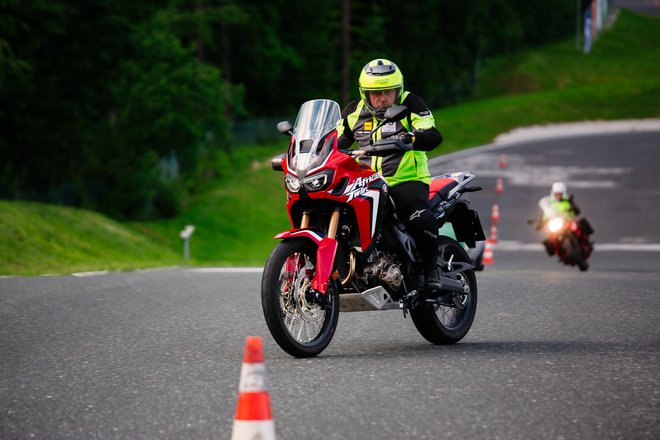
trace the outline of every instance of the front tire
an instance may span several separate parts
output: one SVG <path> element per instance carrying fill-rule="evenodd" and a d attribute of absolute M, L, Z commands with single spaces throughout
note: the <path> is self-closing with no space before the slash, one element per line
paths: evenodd
<path fill-rule="evenodd" d="M 411 317 L 415 326 L 421 335 L 430 342 L 437 345 L 447 345 L 457 343 L 468 333 L 476 314 L 477 298 L 477 286 L 475 274 L 473 269 L 468 269 L 455 277 L 468 287 L 467 293 L 458 295 L 458 299 L 462 305 L 462 309 L 455 307 L 436 304 L 422 304 L 411 310 Z M 440 237 L 439 242 L 441 265 L 443 271 L 447 263 L 453 255 L 453 262 L 461 262 L 470 264 L 471 260 L 463 248 L 454 240 L 447 237 Z"/>
<path fill-rule="evenodd" d="M 573 263 L 577 265 L 580 271 L 587 271 L 589 266 L 586 261 L 584 253 L 578 241 L 578 238 L 571 234 L 567 240 L 567 255 L 569 255 Z"/>
<path fill-rule="evenodd" d="M 310 241 L 302 238 L 280 242 L 272 252 L 263 271 L 261 291 L 263 313 L 271 335 L 282 349 L 294 357 L 302 358 L 315 356 L 322 352 L 330 342 L 335 332 L 339 313 L 339 298 L 336 283 L 331 283 L 325 295 L 318 295 L 311 288 L 311 281 L 316 271 L 316 246 Z"/>

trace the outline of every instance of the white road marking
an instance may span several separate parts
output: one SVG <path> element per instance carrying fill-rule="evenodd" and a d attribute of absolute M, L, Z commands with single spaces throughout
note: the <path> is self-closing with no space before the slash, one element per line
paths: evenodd
<path fill-rule="evenodd" d="M 574 137 L 587 135 L 628 132 L 660 131 L 660 119 L 642 119 L 640 120 L 596 121 L 592 121 L 541 125 L 537 125 L 517 128 L 505 133 L 498 135 L 495 139 L 495 144 L 504 144 L 530 141 L 542 139 Z"/>
<path fill-rule="evenodd" d="M 94 271 L 82 272 L 72 273 L 71 276 L 78 277 L 87 277 L 103 275 L 109 274 L 110 272 L 106 270 L 102 271 Z"/>
<path fill-rule="evenodd" d="M 660 243 L 600 243 L 596 242 L 594 245 L 594 252 L 622 251 L 635 252 L 660 252 Z M 532 252 L 544 251 L 544 246 L 540 243 L 523 243 L 519 241 L 511 241 L 501 240 L 492 245 L 494 251 L 534 251 Z"/>
<path fill-rule="evenodd" d="M 523 155 L 507 154 L 508 167 L 504 169 L 496 168 L 499 158 L 499 154 L 493 153 L 481 153 L 468 157 L 458 158 L 452 162 L 452 169 L 468 170 L 480 177 L 505 177 L 507 186 L 542 187 L 550 186 L 554 181 L 562 181 L 572 188 L 581 188 L 608 189 L 620 187 L 621 176 L 630 173 L 631 169 L 626 167 L 564 166 L 533 165 L 526 163 Z"/>
<path fill-rule="evenodd" d="M 207 267 L 205 268 L 193 268 L 189 269 L 190 272 L 199 273 L 262 273 L 264 268 L 258 267 Z"/>

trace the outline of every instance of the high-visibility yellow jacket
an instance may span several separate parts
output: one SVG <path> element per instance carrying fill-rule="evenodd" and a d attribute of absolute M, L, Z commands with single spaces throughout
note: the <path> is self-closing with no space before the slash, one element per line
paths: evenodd
<path fill-rule="evenodd" d="M 410 113 L 408 117 L 400 121 L 384 124 L 374 135 L 375 140 L 386 138 L 394 133 L 411 132 L 415 134 L 414 150 L 409 151 L 385 157 L 372 157 L 371 162 L 372 168 L 383 175 L 391 186 L 407 181 L 421 181 L 429 185 L 430 177 L 426 152 L 432 150 L 442 142 L 442 136 L 435 127 L 435 122 L 432 114 L 422 99 L 407 91 L 402 94 L 401 104 L 407 106 Z M 342 118 L 338 127 L 340 148 L 347 149 L 356 141 L 359 149 L 370 145 L 373 130 L 380 122 L 368 109 L 362 100 L 356 100 L 349 103 L 342 112 Z"/>

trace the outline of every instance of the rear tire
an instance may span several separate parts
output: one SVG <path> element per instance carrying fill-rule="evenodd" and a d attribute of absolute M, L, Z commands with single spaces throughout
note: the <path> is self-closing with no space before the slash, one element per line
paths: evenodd
<path fill-rule="evenodd" d="M 315 356 L 322 352 L 330 342 L 334 334 L 338 320 L 339 310 L 338 287 L 333 281 L 324 296 L 317 297 L 311 287 L 311 281 L 315 273 L 316 247 L 312 242 L 306 239 L 295 239 L 280 242 L 272 252 L 263 271 L 261 291 L 263 313 L 271 335 L 282 349 L 294 357 L 302 358 Z"/>
<path fill-rule="evenodd" d="M 444 345 L 453 344 L 461 340 L 468 332 L 476 315 L 477 297 L 477 285 L 474 270 L 470 269 L 457 275 L 457 279 L 469 286 L 468 292 L 458 297 L 459 301 L 464 305 L 462 310 L 454 307 L 426 304 L 418 306 L 411 310 L 411 317 L 415 326 L 421 335 L 430 342 L 437 345 Z M 454 240 L 447 237 L 439 237 L 439 244 L 444 266 L 453 254 L 453 262 L 462 262 L 471 264 L 471 260 L 461 245 Z"/>

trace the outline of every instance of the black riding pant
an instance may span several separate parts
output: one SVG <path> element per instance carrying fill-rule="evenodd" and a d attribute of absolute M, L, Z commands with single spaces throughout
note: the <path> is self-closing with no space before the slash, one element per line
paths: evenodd
<path fill-rule="evenodd" d="M 434 268 L 436 263 L 436 259 L 438 247 L 438 231 L 437 222 L 430 209 L 429 198 L 429 186 L 421 181 L 407 181 L 390 188 L 390 195 L 395 202 L 397 215 L 404 224 L 410 234 L 414 239 L 423 264 L 427 268 Z"/>

